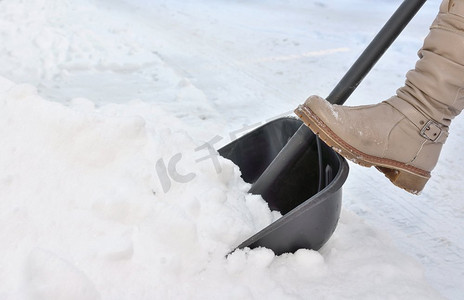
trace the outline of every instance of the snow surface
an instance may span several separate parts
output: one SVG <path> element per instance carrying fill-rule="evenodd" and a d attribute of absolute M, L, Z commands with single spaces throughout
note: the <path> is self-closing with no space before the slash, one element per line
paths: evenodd
<path fill-rule="evenodd" d="M 338 227 L 330 241 L 318 252 L 303 249 L 294 254 L 276 256 L 268 249 L 240 250 L 227 257 L 227 253 L 252 234 L 279 218 L 260 197 L 247 194 L 249 186 L 241 180 L 238 168 L 221 157 L 207 158 L 209 141 L 217 148 L 243 133 L 279 115 L 288 113 L 311 94 L 327 94 L 398 5 L 400 1 L 337 0 L 332 2 L 293 0 L 244 1 L 240 0 L 129 1 L 83 0 L 78 2 L 51 0 L 0 0 L 0 246 L 0 299 L 343 299 L 463 299 L 464 268 L 464 210 L 462 177 L 464 159 L 458 148 L 464 141 L 462 117 L 455 120 L 441 159 L 422 195 L 414 196 L 395 188 L 377 171 L 352 165 L 344 190 L 344 207 Z M 404 73 L 414 65 L 416 54 L 440 4 L 430 0 L 349 100 L 350 104 L 369 104 L 388 98 L 404 81 Z"/>

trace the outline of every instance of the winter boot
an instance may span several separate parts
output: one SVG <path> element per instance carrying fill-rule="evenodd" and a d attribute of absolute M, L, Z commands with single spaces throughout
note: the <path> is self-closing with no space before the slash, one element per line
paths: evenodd
<path fill-rule="evenodd" d="M 407 73 L 405 86 L 397 90 L 397 95 L 379 104 L 353 107 L 334 105 L 317 96 L 312 96 L 295 110 L 296 114 L 325 142 L 345 157 L 363 166 L 374 166 L 382 172 L 396 185 L 416 195 L 422 190 L 430 177 L 430 173 L 437 163 L 441 149 L 447 138 L 451 121 L 464 107 L 464 0 L 444 0 L 441 5 L 439 14 L 432 25 L 421 50 L 415 68 Z"/>

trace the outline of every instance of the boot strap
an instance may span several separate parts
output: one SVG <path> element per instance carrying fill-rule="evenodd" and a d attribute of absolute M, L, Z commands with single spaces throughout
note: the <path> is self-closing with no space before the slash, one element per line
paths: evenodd
<path fill-rule="evenodd" d="M 448 134 L 447 129 L 446 131 L 445 126 L 428 117 L 424 114 L 419 111 L 413 106 L 407 102 L 397 97 L 393 97 L 388 100 L 384 103 L 388 103 L 400 112 L 410 121 L 417 127 L 421 136 L 431 142 L 436 143 L 444 144 L 447 138 Z"/>

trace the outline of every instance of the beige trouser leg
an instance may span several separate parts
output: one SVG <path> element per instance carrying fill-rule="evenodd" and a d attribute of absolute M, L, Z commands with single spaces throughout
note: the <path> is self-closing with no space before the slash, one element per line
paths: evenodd
<path fill-rule="evenodd" d="M 332 105 L 320 97 L 312 96 L 295 111 L 300 118 L 327 143 L 346 157 L 362 165 L 375 166 L 381 171 L 395 184 L 413 193 L 420 193 L 430 176 L 430 171 L 435 167 L 442 147 L 448 135 L 448 129 L 452 119 L 464 108 L 464 0 L 446 0 L 441 3 L 439 14 L 432 25 L 421 50 L 415 68 L 407 73 L 405 86 L 397 90 L 397 95 L 381 103 L 375 105 L 352 107 Z"/>

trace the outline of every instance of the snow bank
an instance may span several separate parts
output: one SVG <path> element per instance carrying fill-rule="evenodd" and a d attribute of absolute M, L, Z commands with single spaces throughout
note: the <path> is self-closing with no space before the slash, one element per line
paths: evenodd
<path fill-rule="evenodd" d="M 436 295 L 426 284 L 420 267 L 396 250 L 385 237 L 366 226 L 353 214 L 344 212 L 338 229 L 333 238 L 320 252 L 305 250 L 276 257 L 269 249 L 240 250 L 227 257 L 227 253 L 242 241 L 279 217 L 279 213 L 271 212 L 260 197 L 247 194 L 249 186 L 241 180 L 238 168 L 228 161 L 217 156 L 202 160 L 209 152 L 195 150 L 206 143 L 191 138 L 182 128 L 183 123 L 153 105 L 137 101 L 122 105 L 110 104 L 97 109 L 89 99 L 74 99 L 68 107 L 39 97 L 33 86 L 14 83 L 2 77 L 0 84 L 0 298 L 57 299 L 236 299 L 259 298 L 275 299 L 342 298 L 370 299 L 378 297 L 436 299 Z M 213 158 L 219 160 L 220 172 L 213 163 Z"/>

